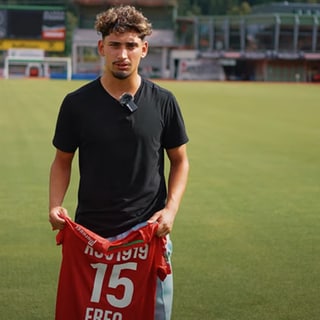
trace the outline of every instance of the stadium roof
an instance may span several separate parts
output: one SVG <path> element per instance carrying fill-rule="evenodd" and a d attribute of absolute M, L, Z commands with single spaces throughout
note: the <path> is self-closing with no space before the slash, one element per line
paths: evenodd
<path fill-rule="evenodd" d="M 292 13 L 296 14 L 315 15 L 320 15 L 320 4 L 312 3 L 291 3 L 287 1 L 283 1 L 285 2 L 276 2 L 267 4 L 257 5 L 252 7 L 252 14 L 257 14 L 257 13 L 261 14 L 268 13 Z"/>

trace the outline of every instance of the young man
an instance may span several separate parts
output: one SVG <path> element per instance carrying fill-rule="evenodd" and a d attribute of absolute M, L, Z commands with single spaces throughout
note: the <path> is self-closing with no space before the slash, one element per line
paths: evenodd
<path fill-rule="evenodd" d="M 170 233 L 186 186 L 189 167 L 186 149 L 187 137 L 183 120 L 177 101 L 171 93 L 148 80 L 142 78 L 138 73 L 139 61 L 146 56 L 148 51 L 148 43 L 144 38 L 152 33 L 151 25 L 141 12 L 130 6 L 120 6 L 108 10 L 98 15 L 95 26 L 102 38 L 98 43 L 98 51 L 105 61 L 104 72 L 102 76 L 66 96 L 61 106 L 57 122 L 53 143 L 57 150 L 50 171 L 49 220 L 54 230 L 62 230 L 65 225 L 64 216 L 68 216 L 68 212 L 62 205 L 69 184 L 73 157 L 77 149 L 79 153 L 80 180 L 78 194 L 78 203 L 74 220 L 88 229 L 105 238 L 114 236 L 126 231 L 143 221 L 158 222 L 157 236 L 162 237 Z M 171 297 L 165 297 L 167 289 L 162 286 L 171 287 L 172 283 L 162 283 L 157 289 L 156 319 L 170 319 L 171 305 Z M 169 178 L 166 184 L 164 170 L 164 156 L 165 152 L 169 160 Z"/>

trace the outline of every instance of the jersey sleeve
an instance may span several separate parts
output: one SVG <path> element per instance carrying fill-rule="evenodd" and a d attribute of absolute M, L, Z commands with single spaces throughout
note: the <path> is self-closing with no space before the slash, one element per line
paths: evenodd
<path fill-rule="evenodd" d="M 65 219 L 67 226 L 67 228 L 66 227 L 58 232 L 58 233 L 56 237 L 56 241 L 57 245 L 60 245 L 64 243 L 65 239 L 65 233 L 67 229 L 68 228 L 73 231 L 71 232 L 77 237 L 83 242 L 90 246 L 94 249 L 100 252 L 106 252 L 110 247 L 112 243 L 108 239 L 101 237 L 93 232 L 82 226 L 74 222 L 71 219 L 67 218 Z"/>
<path fill-rule="evenodd" d="M 166 255 L 166 245 L 167 241 L 165 236 L 160 238 L 156 238 L 156 241 L 158 241 L 159 251 L 163 254 L 156 255 L 156 264 L 157 274 L 158 278 L 162 281 L 167 277 L 167 275 L 172 273 L 171 266 Z"/>

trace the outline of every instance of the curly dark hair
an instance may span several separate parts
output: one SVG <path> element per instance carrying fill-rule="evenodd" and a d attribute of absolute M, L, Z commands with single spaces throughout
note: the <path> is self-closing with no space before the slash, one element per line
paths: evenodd
<path fill-rule="evenodd" d="M 95 27 L 98 33 L 102 34 L 102 38 L 109 35 L 114 32 L 118 33 L 122 33 L 132 31 L 139 33 L 139 38 L 143 40 L 147 36 L 151 35 L 152 31 L 152 25 L 144 15 L 133 6 L 126 5 L 126 6 L 113 7 L 105 11 L 98 14 L 96 18 Z"/>

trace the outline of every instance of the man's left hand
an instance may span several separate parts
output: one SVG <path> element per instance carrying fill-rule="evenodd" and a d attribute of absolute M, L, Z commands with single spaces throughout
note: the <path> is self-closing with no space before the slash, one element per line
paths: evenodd
<path fill-rule="evenodd" d="M 165 208 L 155 213 L 148 221 L 150 223 L 158 222 L 159 224 L 158 229 L 156 234 L 159 238 L 165 236 L 171 232 L 173 227 L 174 219 L 174 214 L 169 210 Z"/>

